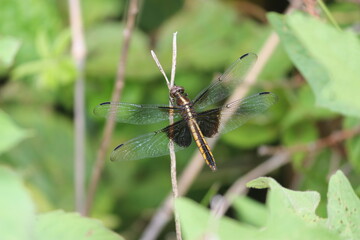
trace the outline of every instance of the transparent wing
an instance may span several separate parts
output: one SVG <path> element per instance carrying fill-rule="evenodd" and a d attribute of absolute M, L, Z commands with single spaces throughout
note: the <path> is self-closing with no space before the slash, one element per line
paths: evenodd
<path fill-rule="evenodd" d="M 191 144 L 192 140 L 190 131 L 185 121 L 181 120 L 160 130 L 137 137 L 117 146 L 111 154 L 110 158 L 112 161 L 133 160 L 157 157 L 169 154 L 169 146 L 168 146 L 170 137 L 175 142 L 174 147 L 175 151 L 181 150 L 187 147 Z"/>
<path fill-rule="evenodd" d="M 194 103 L 194 107 L 198 109 L 202 109 L 208 106 L 218 102 L 228 97 L 240 82 L 242 82 L 244 77 L 248 71 L 253 65 L 256 62 L 257 58 L 256 54 L 252 53 L 247 53 L 234 62 L 217 81 L 216 81 L 207 88 L 200 92 L 193 102 Z"/>
<path fill-rule="evenodd" d="M 141 124 L 150 124 L 160 122 L 169 119 L 169 114 L 172 110 L 174 114 L 174 119 L 178 119 L 180 117 L 179 115 L 180 109 L 175 107 L 171 107 L 164 105 L 143 105 L 127 103 L 109 102 L 105 102 L 100 104 L 94 108 L 94 114 L 98 116 L 105 117 L 114 117 L 118 122 L 125 123 L 140 125 Z"/>
<path fill-rule="evenodd" d="M 220 108 L 213 109 L 199 113 L 196 118 L 200 128 L 205 137 L 212 137 L 218 134 L 222 134 L 238 128 L 252 118 L 264 112 L 268 109 L 277 101 L 277 97 L 275 94 L 268 92 L 263 92 L 235 101 L 224 106 Z M 225 120 L 230 117 L 227 121 Z"/>

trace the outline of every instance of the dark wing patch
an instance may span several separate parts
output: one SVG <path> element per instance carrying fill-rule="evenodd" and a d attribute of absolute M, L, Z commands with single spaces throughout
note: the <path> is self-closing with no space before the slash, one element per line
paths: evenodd
<path fill-rule="evenodd" d="M 220 120 L 221 116 L 220 113 L 220 109 L 210 109 L 212 110 L 205 111 L 197 114 L 196 120 L 198 124 L 201 131 L 205 137 L 212 137 L 218 132 L 220 124 Z"/>
<path fill-rule="evenodd" d="M 191 133 L 189 128 L 184 120 L 181 120 L 177 122 L 161 130 L 161 131 L 166 132 L 167 136 L 171 139 L 178 145 L 182 147 L 187 147 L 191 144 L 192 140 L 192 138 Z"/>

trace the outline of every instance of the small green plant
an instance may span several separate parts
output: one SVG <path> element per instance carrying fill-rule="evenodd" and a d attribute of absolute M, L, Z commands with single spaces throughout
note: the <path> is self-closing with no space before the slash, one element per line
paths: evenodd
<path fill-rule="evenodd" d="M 320 193 L 313 191 L 295 191 L 287 189 L 283 187 L 273 179 L 268 177 L 260 177 L 248 183 L 247 186 L 251 188 L 269 188 L 266 205 L 266 209 L 259 204 L 255 204 L 243 199 L 237 199 L 233 205 L 239 216 L 244 216 L 241 222 L 225 217 L 217 219 L 206 209 L 193 201 L 185 198 L 181 198 L 176 201 L 176 210 L 179 215 L 185 239 L 201 239 L 205 236 L 213 236 L 223 240 L 234 239 L 269 240 L 280 240 L 284 239 L 299 240 L 317 239 L 318 240 L 351 240 L 360 239 L 360 200 L 356 195 L 347 179 L 341 171 L 337 171 L 330 179 L 328 188 L 327 211 L 327 218 L 322 218 L 316 215 L 315 211 L 320 201 Z"/>

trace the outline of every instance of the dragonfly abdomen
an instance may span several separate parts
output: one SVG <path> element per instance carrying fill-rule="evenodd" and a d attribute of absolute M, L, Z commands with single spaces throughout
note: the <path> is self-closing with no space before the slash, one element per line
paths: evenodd
<path fill-rule="evenodd" d="M 216 165 L 215 160 L 208 144 L 201 131 L 195 119 L 193 119 L 188 121 L 188 124 L 195 142 L 199 150 L 208 166 L 214 171 L 216 170 Z"/>

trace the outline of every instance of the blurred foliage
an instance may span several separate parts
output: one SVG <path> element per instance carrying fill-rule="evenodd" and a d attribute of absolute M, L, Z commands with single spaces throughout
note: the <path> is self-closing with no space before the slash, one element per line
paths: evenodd
<path fill-rule="evenodd" d="M 22 79 L 28 80 L 37 88 L 53 92 L 63 85 L 66 85 L 73 82 L 75 77 L 75 71 L 72 60 L 68 52 L 68 50 L 70 39 L 70 33 L 67 31 L 62 31 L 56 38 L 51 40 L 44 33 L 40 33 L 37 37 L 35 44 L 39 59 L 27 62 L 14 69 L 12 76 L 14 80 Z"/>
<path fill-rule="evenodd" d="M 235 207 L 238 212 L 246 216 L 243 222 L 237 222 L 226 217 L 219 219 L 215 218 L 210 212 L 192 201 L 184 198 L 180 198 L 176 200 L 176 211 L 178 212 L 185 239 L 198 239 L 205 236 L 210 237 L 214 237 L 225 240 L 230 239 L 238 239 L 240 235 L 243 239 L 278 239 L 297 239 L 322 239 L 327 240 L 334 239 L 358 239 L 360 235 L 359 227 L 360 219 L 357 213 L 360 209 L 360 200 L 355 194 L 350 184 L 342 172 L 340 170 L 330 178 L 328 194 L 328 218 L 321 218 L 314 213 L 320 201 L 320 196 L 317 192 L 311 191 L 302 192 L 290 190 L 283 187 L 273 179 L 264 177 L 256 179 L 247 184 L 249 187 L 258 188 L 270 188 L 266 203 L 267 209 L 260 205 L 244 199 L 238 199 L 235 203 Z M 257 219 L 263 217 L 262 222 Z M 259 213 L 255 219 L 254 214 Z"/>
<path fill-rule="evenodd" d="M 0 31 L 1 35 L 15 37 L 21 40 L 22 44 L 19 55 L 16 62 L 24 62 L 36 58 L 36 54 L 34 46 L 35 44 L 35 36 L 40 32 L 45 32 L 52 38 L 56 37 L 65 24 L 63 23 L 57 8 L 56 0 L 1 0 L 0 19 Z"/>
<path fill-rule="evenodd" d="M 0 76 L 5 75 L 5 71 L 12 65 L 15 57 L 19 49 L 21 44 L 20 41 L 15 38 L 11 37 L 6 37 L 6 36 L 0 38 L 0 49 L 3 49 L 0 54 Z"/>
<path fill-rule="evenodd" d="M 213 150 L 219 170 L 215 174 L 205 168 L 191 187 L 188 197 L 207 204 L 216 191 L 223 192 L 238 178 L 266 159 L 257 155 L 257 147 L 267 144 L 289 147 L 316 141 L 338 130 L 351 129 L 359 125 L 359 102 L 357 96 L 360 75 L 358 65 L 360 61 L 359 26 L 360 6 L 351 2 L 333 1 L 328 4 L 330 12 L 342 30 L 333 27 L 319 7 L 320 19 L 298 12 L 286 16 L 276 13 L 267 13 L 265 9 L 277 9 L 277 2 L 258 3 L 238 1 L 183 1 L 149 0 L 142 3 L 130 47 L 126 71 L 126 79 L 121 101 L 135 103 L 168 104 L 168 89 L 150 54 L 151 48 L 155 51 L 166 72 L 170 74 L 172 49 L 172 34 L 177 31 L 178 52 L 176 83 L 185 87 L 190 97 L 194 97 L 236 59 L 247 52 L 259 53 L 273 30 L 280 36 L 280 43 L 266 64 L 249 94 L 270 90 L 278 95 L 279 101 L 267 112 L 238 129 L 223 136 Z M 2 0 L 0 11 L 0 149 L 1 163 L 10 166 L 22 175 L 38 212 L 47 212 L 58 209 L 74 211 L 73 177 L 73 108 L 75 69 L 70 50 L 70 36 L 67 1 L 49 0 Z M 129 162 L 107 163 L 94 203 L 92 215 L 130 239 L 138 238 L 148 221 L 171 189 L 168 157 Z M 88 55 L 86 62 L 86 121 L 87 125 L 86 150 L 86 180 L 88 184 L 96 152 L 101 142 L 104 120 L 95 118 L 92 112 L 96 105 L 111 99 L 123 39 L 124 23 L 129 2 L 118 0 L 83 0 L 82 6 Z M 329 174 L 342 167 L 355 188 L 355 193 L 360 194 L 360 135 L 314 153 L 298 152 L 293 154 L 291 167 L 270 173 L 283 185 L 302 190 L 312 189 L 321 194 L 317 215 L 329 218 L 326 200 Z M 243 231 L 252 231 L 266 222 L 252 218 L 252 214 L 268 216 L 264 209 L 249 201 L 239 199 L 234 206 L 237 215 L 246 225 Z M 133 137 L 164 127 L 167 123 L 147 126 L 118 125 L 111 143 L 111 148 Z M 43 219 L 70 218 L 69 223 L 77 224 L 78 216 L 62 212 L 51 212 L 38 215 Z M 177 154 L 179 173 L 185 167 L 195 150 L 194 146 Z M 224 225 L 231 231 L 238 231 L 237 221 L 226 219 Z M 19 204 L 32 206 L 29 199 L 19 193 Z M 31 222 L 34 215 L 28 216 L 18 226 Z M 169 224 L 167 232 L 173 231 L 173 224 Z M 6 183 L 5 177 L 0 180 L 0 185 Z"/>
<path fill-rule="evenodd" d="M 18 144 L 19 142 L 25 138 L 30 137 L 30 132 L 22 129 L 15 124 L 7 114 L 0 110 L 0 124 L 2 127 L 2 133 L 1 131 L 2 136 L 0 140 L 0 154 L 10 149 L 14 146 Z"/>
<path fill-rule="evenodd" d="M 2 197 L 0 200 L 0 235 L 2 239 L 19 239 L 23 240 L 38 239 L 36 240 L 57 239 L 69 240 L 76 239 L 98 239 L 121 240 L 123 238 L 107 229 L 103 225 L 100 221 L 92 219 L 85 218 L 76 213 L 66 213 L 60 210 L 41 214 L 36 214 L 34 204 L 31 199 L 30 195 L 19 177 L 13 171 L 6 167 L 0 165 L 0 193 Z"/>

